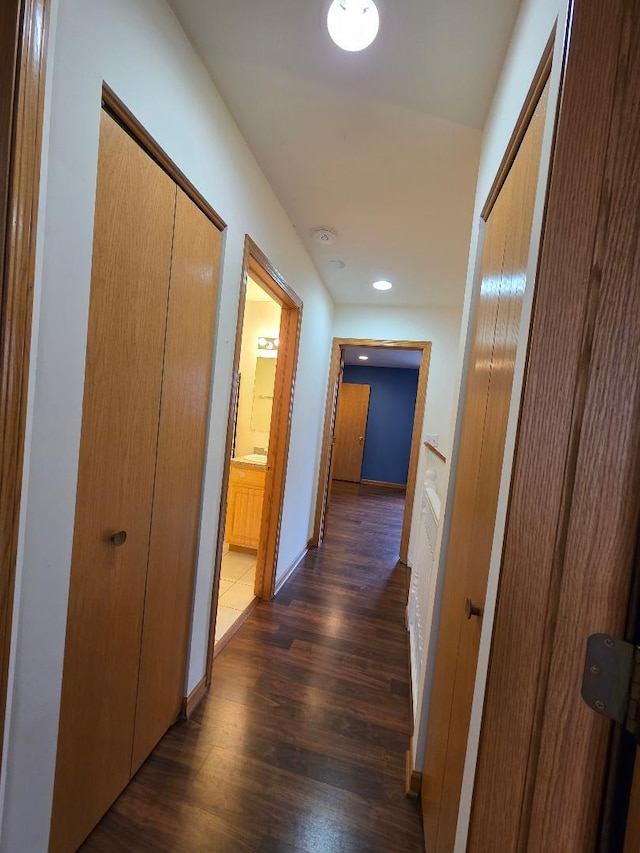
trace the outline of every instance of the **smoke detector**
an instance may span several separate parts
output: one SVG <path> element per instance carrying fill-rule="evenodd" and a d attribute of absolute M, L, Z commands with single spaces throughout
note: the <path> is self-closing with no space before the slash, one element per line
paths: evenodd
<path fill-rule="evenodd" d="M 336 242 L 337 238 L 337 234 L 333 231 L 329 229 L 323 228 L 319 228 L 314 231 L 313 236 L 315 241 L 321 244 L 326 245 L 332 244 Z"/>

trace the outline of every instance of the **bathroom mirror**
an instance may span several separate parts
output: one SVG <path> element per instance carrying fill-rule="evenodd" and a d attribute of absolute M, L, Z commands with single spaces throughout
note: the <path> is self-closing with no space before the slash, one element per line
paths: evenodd
<path fill-rule="evenodd" d="M 256 364 L 251 421 L 251 427 L 252 431 L 268 433 L 270 429 L 272 408 L 274 393 L 276 365 L 277 359 L 270 357 L 257 357 Z"/>

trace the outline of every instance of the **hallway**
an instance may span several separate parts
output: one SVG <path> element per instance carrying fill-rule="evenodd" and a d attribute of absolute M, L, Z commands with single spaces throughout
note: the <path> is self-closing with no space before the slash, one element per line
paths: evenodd
<path fill-rule="evenodd" d="M 403 492 L 341 483 L 334 484 L 328 519 L 328 537 L 322 548 L 309 553 L 291 580 L 273 602 L 260 604 L 215 662 L 211 691 L 189 722 L 180 721 L 167 734 L 123 794 L 82 847 L 82 851 L 188 851 L 284 853 L 419 853 L 423 846 L 419 805 L 404 798 L 405 753 L 410 736 L 408 649 L 404 624 L 407 580 L 405 568 L 396 562 L 404 502 Z"/>

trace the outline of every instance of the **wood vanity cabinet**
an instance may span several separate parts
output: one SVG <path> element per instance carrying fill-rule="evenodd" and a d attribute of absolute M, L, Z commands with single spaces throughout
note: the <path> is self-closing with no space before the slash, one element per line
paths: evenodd
<path fill-rule="evenodd" d="M 257 551 L 259 540 L 266 471 L 264 467 L 232 461 L 230 471 L 225 536 L 225 540 L 229 545 L 250 548 Z"/>

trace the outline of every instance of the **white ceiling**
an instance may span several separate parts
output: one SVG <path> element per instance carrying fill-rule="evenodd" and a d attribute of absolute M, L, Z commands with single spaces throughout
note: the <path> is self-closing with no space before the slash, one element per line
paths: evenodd
<path fill-rule="evenodd" d="M 169 0 L 317 267 L 335 300 L 340 303 L 394 305 L 460 305 L 463 296 L 481 133 L 518 9 L 520 0 L 376 0 L 380 13 L 380 33 L 371 47 L 359 53 L 346 53 L 333 44 L 326 31 L 326 0 Z M 315 243 L 311 234 L 317 226 L 335 229 L 339 240 L 329 247 Z M 394 290 L 384 293 L 373 291 L 370 284 L 379 277 L 393 280 Z M 345 269 L 333 270 L 327 263 L 334 258 L 345 262 Z"/>
<path fill-rule="evenodd" d="M 417 350 L 405 350 L 392 348 L 344 347 L 343 354 L 345 364 L 368 367 L 385 367 L 418 369 L 420 365 L 421 352 Z M 359 359 L 360 354 L 368 356 L 368 361 L 363 361 Z"/>

